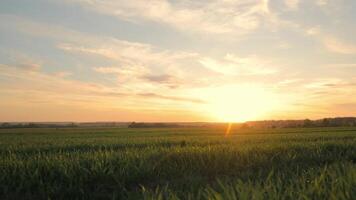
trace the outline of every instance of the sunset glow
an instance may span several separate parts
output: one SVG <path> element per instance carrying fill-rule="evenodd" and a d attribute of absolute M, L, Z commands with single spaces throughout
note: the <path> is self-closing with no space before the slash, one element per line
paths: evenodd
<path fill-rule="evenodd" d="M 251 85 L 241 86 L 237 85 L 230 86 L 211 88 L 202 91 L 201 97 L 202 95 L 208 102 L 206 106 L 208 113 L 218 121 L 225 122 L 242 122 L 250 120 L 262 119 L 268 116 L 269 112 L 270 112 L 277 108 L 279 104 L 277 96 L 266 91 L 261 88 Z"/>
<path fill-rule="evenodd" d="M 301 0 L 196 1 L 174 1 L 166 0 L 150 1 L 132 0 L 128 1 L 120 0 L 93 1 L 31 0 L 24 2 L 20 0 L 0 1 L 0 121 L 204 121 L 237 122 L 266 119 L 295 119 L 352 116 L 356 114 L 356 20 L 355 1 Z"/>

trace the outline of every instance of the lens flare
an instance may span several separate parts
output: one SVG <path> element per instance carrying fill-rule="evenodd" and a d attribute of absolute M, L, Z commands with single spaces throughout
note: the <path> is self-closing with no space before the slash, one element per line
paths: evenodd
<path fill-rule="evenodd" d="M 229 136 L 232 128 L 232 123 L 228 123 L 228 124 L 225 134 L 225 138 L 226 136 L 227 138 L 228 134 Z"/>

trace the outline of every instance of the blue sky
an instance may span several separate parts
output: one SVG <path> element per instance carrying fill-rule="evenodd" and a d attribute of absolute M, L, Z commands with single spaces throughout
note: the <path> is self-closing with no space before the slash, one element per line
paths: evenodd
<path fill-rule="evenodd" d="M 2 0 L 0 5 L 0 106 L 3 111 L 0 115 L 0 121 L 240 121 L 260 119 L 280 119 L 313 118 L 356 115 L 356 26 L 356 2 L 349 0 L 261 0 L 179 1 L 157 0 L 153 1 L 87 0 Z"/>

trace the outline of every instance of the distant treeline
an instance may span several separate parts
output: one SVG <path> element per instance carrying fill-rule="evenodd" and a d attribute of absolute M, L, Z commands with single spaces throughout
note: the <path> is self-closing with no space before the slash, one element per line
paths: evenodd
<path fill-rule="evenodd" d="M 306 127 L 304 128 L 311 127 L 356 127 L 356 117 L 339 117 L 335 118 L 327 118 L 315 120 L 306 119 L 304 120 L 275 120 L 257 121 L 253 121 L 244 123 L 240 126 L 246 127 L 267 128 L 299 128 Z"/>
<path fill-rule="evenodd" d="M 193 122 L 191 123 L 187 122 L 183 123 L 155 123 L 133 122 L 129 123 L 125 122 L 91 122 L 77 123 L 69 122 L 31 123 L 25 123 L 5 122 L 0 124 L 0 129 L 19 128 L 55 128 L 88 127 L 104 127 L 127 128 L 163 128 L 186 127 L 205 127 L 210 128 L 225 127 L 226 123 Z M 242 123 L 234 123 L 234 127 L 247 128 L 288 128 L 329 127 L 356 127 L 356 117 L 339 117 L 335 118 L 327 118 L 315 120 L 306 119 L 304 120 L 273 120 L 257 121 L 253 121 Z"/>
<path fill-rule="evenodd" d="M 172 123 L 139 123 L 133 122 L 128 125 L 129 128 L 166 128 L 173 127 L 171 128 L 176 127 L 181 127 L 183 126 L 178 124 Z"/>
<path fill-rule="evenodd" d="M 336 118 L 327 118 L 315 120 L 306 119 L 304 120 L 275 120 L 255 121 L 251 121 L 243 123 L 234 123 L 234 127 L 247 128 L 297 128 L 320 127 L 356 127 L 356 117 L 340 117 Z M 128 125 L 129 128 L 156 128 L 163 127 L 161 128 L 170 127 L 195 127 L 193 126 L 202 127 L 225 127 L 227 123 L 198 123 L 194 124 L 186 123 L 141 123 L 133 122 Z"/>
<path fill-rule="evenodd" d="M 74 123 L 69 123 L 65 124 L 61 123 L 56 124 L 36 123 L 11 123 L 5 122 L 1 124 L 0 125 L 0 129 L 20 128 L 53 128 L 70 127 L 76 127 L 78 126 Z"/>

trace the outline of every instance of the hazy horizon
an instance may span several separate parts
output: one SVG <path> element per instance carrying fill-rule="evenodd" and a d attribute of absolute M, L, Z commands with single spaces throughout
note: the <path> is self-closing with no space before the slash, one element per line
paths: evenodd
<path fill-rule="evenodd" d="M 313 119 L 336 117 L 356 116 L 356 19 L 356 2 L 351 0 L 220 0 L 196 1 L 154 0 L 150 1 L 96 0 L 2 0 L 0 7 L 0 122 L 129 122 L 133 121 L 152 122 L 238 122 L 264 120 Z"/>
<path fill-rule="evenodd" d="M 218 123 L 237 123 L 235 124 L 241 123 L 241 124 L 249 122 L 253 122 L 274 121 L 294 121 L 313 120 L 311 121 L 318 120 L 328 119 L 347 118 L 356 118 L 356 116 L 347 116 L 339 117 L 335 116 L 337 117 L 314 118 L 304 118 L 284 119 L 270 119 L 250 120 L 237 122 L 231 121 L 180 121 L 141 121 L 137 120 L 127 121 L 0 121 L 0 123 L 130 123 L 134 122 L 141 123 L 188 123 L 186 124 L 195 123 L 213 123 L 211 124 Z"/>

